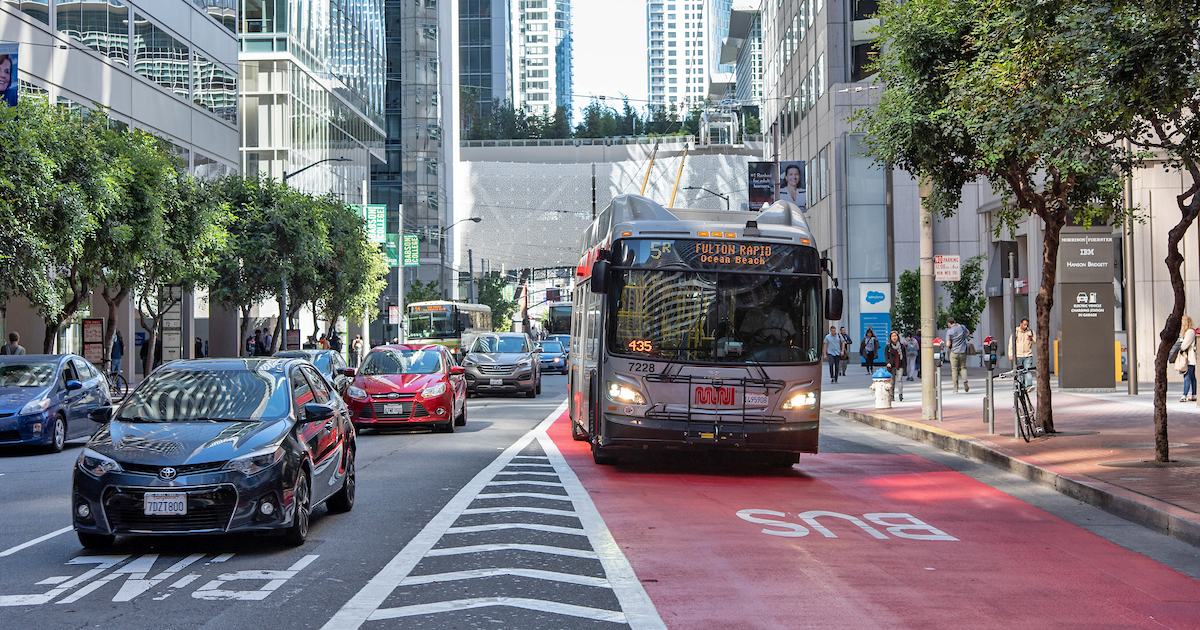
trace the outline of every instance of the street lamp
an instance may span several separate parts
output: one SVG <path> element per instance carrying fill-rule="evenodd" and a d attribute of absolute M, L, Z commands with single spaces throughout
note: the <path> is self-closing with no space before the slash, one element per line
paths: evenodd
<path fill-rule="evenodd" d="M 343 157 L 335 157 L 333 158 L 329 158 L 323 159 L 308 165 L 296 171 L 289 173 L 285 171 L 282 178 L 282 182 L 287 182 L 288 179 L 302 172 L 325 162 L 342 162 L 353 161 L 349 158 Z"/>
<path fill-rule="evenodd" d="M 709 193 L 724 200 L 725 202 L 727 212 L 730 210 L 730 201 L 728 196 L 716 192 L 708 189 L 704 187 L 692 186 L 688 186 L 683 188 L 686 190 L 701 190 Z"/>
<path fill-rule="evenodd" d="M 442 288 L 444 292 L 447 291 L 447 284 L 445 281 L 444 273 L 446 268 L 446 258 L 445 235 L 450 229 L 463 222 L 468 221 L 478 223 L 482 221 L 482 217 L 469 217 L 455 222 L 439 230 L 440 237 L 439 242 L 440 261 L 441 265 L 439 276 L 442 282 Z"/>

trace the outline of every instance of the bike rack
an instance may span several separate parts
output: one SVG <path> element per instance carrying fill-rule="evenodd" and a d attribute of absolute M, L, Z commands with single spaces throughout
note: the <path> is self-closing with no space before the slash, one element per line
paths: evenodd
<path fill-rule="evenodd" d="M 668 409 L 666 404 L 662 402 L 662 411 L 657 410 L 657 404 L 646 412 L 646 418 L 661 420 L 673 420 L 685 422 L 684 436 L 687 443 L 744 443 L 746 439 L 745 425 L 749 422 L 765 423 L 770 422 L 782 423 L 785 419 L 781 416 L 761 415 L 748 415 L 746 407 L 746 393 L 763 393 L 769 395 L 783 391 L 786 381 L 766 378 L 720 378 L 664 373 L 644 376 L 645 381 L 687 385 L 689 391 L 686 412 L 682 414 Z M 723 414 L 721 409 L 703 410 L 694 410 L 691 392 L 694 385 L 740 388 L 743 394 L 741 408 L 726 410 Z M 701 424 L 700 428 L 694 428 L 692 423 Z M 712 431 L 705 431 L 711 425 Z"/>

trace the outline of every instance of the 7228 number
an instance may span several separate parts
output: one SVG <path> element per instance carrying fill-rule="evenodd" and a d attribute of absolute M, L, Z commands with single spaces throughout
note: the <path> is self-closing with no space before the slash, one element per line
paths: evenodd
<path fill-rule="evenodd" d="M 655 364 L 651 363 L 631 362 L 629 368 L 631 372 L 648 372 L 652 373 L 655 372 Z"/>

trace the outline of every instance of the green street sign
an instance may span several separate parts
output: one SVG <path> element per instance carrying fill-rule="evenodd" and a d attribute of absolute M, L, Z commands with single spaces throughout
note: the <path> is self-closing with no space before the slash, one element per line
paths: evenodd
<path fill-rule="evenodd" d="M 513 301 L 515 294 L 515 288 L 511 285 L 506 284 L 502 289 L 502 296 L 505 301 Z"/>
<path fill-rule="evenodd" d="M 403 265 L 406 267 L 415 267 L 420 266 L 419 255 L 419 243 L 417 234 L 405 233 L 403 240 Z"/>
<path fill-rule="evenodd" d="M 386 224 L 387 206 L 384 204 L 367 204 L 366 209 L 367 233 L 369 241 L 375 243 L 384 243 L 387 237 Z"/>
<path fill-rule="evenodd" d="M 392 233 L 387 233 L 386 236 L 385 253 L 389 266 L 399 266 L 398 243 L 398 234 Z"/>

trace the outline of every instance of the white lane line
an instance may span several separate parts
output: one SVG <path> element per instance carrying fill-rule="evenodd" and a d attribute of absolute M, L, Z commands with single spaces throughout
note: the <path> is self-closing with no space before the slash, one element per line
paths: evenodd
<path fill-rule="evenodd" d="M 489 499 L 512 498 L 523 497 L 555 500 L 571 502 L 571 498 L 567 495 L 560 495 L 541 493 L 513 492 L 511 493 L 482 493 L 477 496 L 478 499 Z"/>
<path fill-rule="evenodd" d="M 512 475 L 530 475 L 539 476 L 558 477 L 556 472 L 526 471 L 502 471 L 497 473 L 498 476 L 503 475 L 507 476 Z"/>
<path fill-rule="evenodd" d="M 522 577 L 588 586 L 609 588 L 610 584 L 607 579 L 580 575 L 534 569 L 512 568 L 486 568 L 434 574 L 410 576 L 402 580 L 402 585 L 413 585 L 506 576 Z"/>
<path fill-rule="evenodd" d="M 370 620 L 390 619 L 495 606 L 515 607 L 533 611 L 556 614 L 616 623 L 626 623 L 626 617 L 623 613 L 556 602 L 522 598 L 496 597 L 487 597 L 417 605 L 377 610 L 370 616 Z"/>
<path fill-rule="evenodd" d="M 597 558 L 595 551 L 531 544 L 509 543 L 495 544 L 473 545 L 460 547 L 433 549 L 425 555 L 430 556 L 447 556 L 512 550 L 533 552 L 589 559 Z"/>
<path fill-rule="evenodd" d="M 549 464 L 540 464 L 528 463 L 512 462 L 507 468 L 525 467 L 528 468 L 544 468 L 553 469 L 553 466 Z"/>
<path fill-rule="evenodd" d="M 450 534 L 459 534 L 506 530 L 511 529 L 525 529 L 550 533 L 556 533 L 587 536 L 585 529 L 536 524 L 516 523 L 498 523 L 472 526 L 452 527 L 447 529 L 445 533 Z"/>
<path fill-rule="evenodd" d="M 225 562 L 234 557 L 235 553 L 223 553 L 213 558 L 209 563 L 221 563 Z"/>
<path fill-rule="evenodd" d="M 512 459 L 524 459 L 543 460 L 548 460 L 548 457 L 544 456 L 522 456 L 518 455 L 513 457 Z M 522 465 L 517 463 L 516 465 Z"/>
<path fill-rule="evenodd" d="M 475 498 L 494 477 L 496 473 L 509 464 L 539 433 L 543 433 L 567 407 L 565 400 L 534 429 L 517 440 L 462 488 L 424 528 L 323 626 L 322 630 L 357 630 L 384 602 L 391 593 L 443 536 Z"/>
<path fill-rule="evenodd" d="M 519 485 L 529 485 L 553 487 L 563 487 L 562 483 L 538 481 L 526 480 L 515 480 L 513 481 L 493 481 L 485 485 L 488 486 Z"/>
<path fill-rule="evenodd" d="M 623 553 L 602 518 L 589 495 L 552 440 L 543 431 L 536 437 L 557 471 L 568 493 L 573 498 L 573 505 L 593 547 L 597 553 L 629 624 L 633 630 L 666 630 L 666 626 Z"/>
<path fill-rule="evenodd" d="M 73 526 L 68 526 L 54 531 L 24 543 L 15 546 L 0 552 L 0 557 L 5 557 L 55 537 L 73 530 Z"/>
<path fill-rule="evenodd" d="M 464 511 L 463 514 L 486 514 L 509 513 L 521 512 L 528 513 L 534 513 L 548 515 L 573 517 L 577 515 L 574 511 L 532 507 L 515 506 L 515 507 L 472 508 Z"/>

